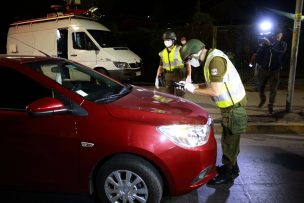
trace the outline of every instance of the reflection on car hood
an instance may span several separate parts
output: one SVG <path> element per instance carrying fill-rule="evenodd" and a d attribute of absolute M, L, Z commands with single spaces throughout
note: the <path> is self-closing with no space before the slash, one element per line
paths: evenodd
<path fill-rule="evenodd" d="M 134 87 L 132 92 L 124 97 L 110 104 L 106 105 L 108 110 L 114 117 L 123 119 L 155 123 L 156 125 L 160 124 L 164 125 L 165 124 L 206 124 L 208 116 L 208 112 L 198 105 L 182 98 L 173 96 L 174 95 L 165 94 L 160 92 L 138 87 Z"/>

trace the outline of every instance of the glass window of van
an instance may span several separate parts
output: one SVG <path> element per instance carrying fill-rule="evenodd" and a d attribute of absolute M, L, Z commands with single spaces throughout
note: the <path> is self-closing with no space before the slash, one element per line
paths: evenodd
<path fill-rule="evenodd" d="M 96 48 L 92 40 L 87 36 L 85 32 L 73 32 L 72 35 L 73 47 L 74 49 L 89 50 L 95 50 Z"/>
<path fill-rule="evenodd" d="M 101 47 L 126 47 L 126 44 L 122 43 L 119 39 L 120 38 L 113 33 L 114 32 L 99 30 L 88 30 L 88 31 L 93 37 Z"/>

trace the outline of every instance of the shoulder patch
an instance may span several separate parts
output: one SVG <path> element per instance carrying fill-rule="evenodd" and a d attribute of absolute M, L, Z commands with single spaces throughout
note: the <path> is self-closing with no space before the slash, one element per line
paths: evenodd
<path fill-rule="evenodd" d="M 214 69 L 211 69 L 211 75 L 214 76 L 218 74 L 218 70 L 216 68 L 212 68 Z"/>

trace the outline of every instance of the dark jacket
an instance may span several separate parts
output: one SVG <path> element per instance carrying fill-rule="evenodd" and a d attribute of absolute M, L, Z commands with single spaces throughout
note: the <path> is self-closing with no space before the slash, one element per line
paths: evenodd
<path fill-rule="evenodd" d="M 286 42 L 282 41 L 276 41 L 272 46 L 270 52 L 271 50 L 271 57 L 270 70 L 275 70 L 282 69 L 282 59 L 285 52 L 286 52 L 287 46 Z"/>
<path fill-rule="evenodd" d="M 271 50 L 271 46 L 266 44 L 264 44 L 262 45 L 257 48 L 256 55 L 256 62 L 258 65 L 258 67 L 265 69 L 269 69 L 270 64 Z"/>
<path fill-rule="evenodd" d="M 259 67 L 264 69 L 267 70 L 281 70 L 282 68 L 282 58 L 285 52 L 286 52 L 287 46 L 286 42 L 282 41 L 276 41 L 271 45 L 264 44 L 264 45 L 259 47 L 256 54 L 256 62 L 258 63 Z"/>

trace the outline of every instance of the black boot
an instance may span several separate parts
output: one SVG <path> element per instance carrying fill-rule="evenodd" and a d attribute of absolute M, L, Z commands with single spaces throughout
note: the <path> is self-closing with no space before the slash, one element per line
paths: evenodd
<path fill-rule="evenodd" d="M 269 104 L 268 107 L 269 114 L 273 114 L 273 105 Z"/>
<path fill-rule="evenodd" d="M 211 186 L 225 184 L 233 184 L 234 180 L 232 172 L 232 166 L 227 164 L 220 167 L 221 172 L 217 172 L 219 173 L 211 180 L 206 184 L 209 186 Z"/>
<path fill-rule="evenodd" d="M 259 108 L 263 107 L 266 101 L 267 100 L 261 100 L 258 106 Z"/>
<path fill-rule="evenodd" d="M 232 167 L 232 173 L 233 179 L 237 178 L 239 175 L 240 170 L 239 169 L 238 163 L 236 162 L 235 166 Z"/>
<path fill-rule="evenodd" d="M 232 167 L 232 178 L 234 179 L 238 177 L 239 175 L 240 170 L 239 169 L 238 163 L 236 162 L 235 166 Z M 224 171 L 226 167 L 226 165 L 221 165 L 223 166 L 217 166 L 216 169 L 218 173 L 224 173 Z"/>

